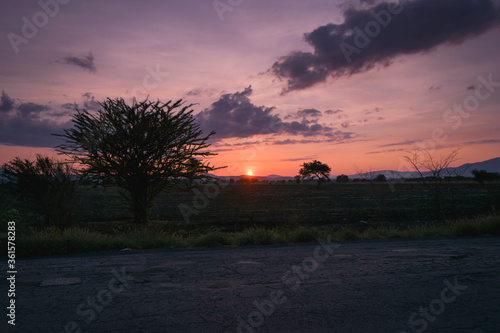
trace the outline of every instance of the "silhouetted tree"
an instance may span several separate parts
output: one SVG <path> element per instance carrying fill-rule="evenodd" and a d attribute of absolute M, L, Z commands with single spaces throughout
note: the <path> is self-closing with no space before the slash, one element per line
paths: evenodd
<path fill-rule="evenodd" d="M 331 169 L 328 165 L 321 162 L 317 160 L 313 160 L 312 162 L 307 162 L 303 164 L 299 172 L 300 176 L 304 179 L 305 178 L 314 178 L 314 177 L 318 178 L 318 189 L 323 179 L 330 181 L 329 176 Z"/>
<path fill-rule="evenodd" d="M 418 173 L 421 179 L 425 181 L 428 186 L 434 193 L 434 199 L 436 219 L 439 220 L 443 220 L 442 209 L 441 196 L 443 181 L 442 183 L 443 177 L 450 173 L 449 169 L 451 165 L 457 158 L 457 156 L 461 148 L 456 149 L 447 154 L 440 157 L 435 157 L 428 149 L 417 147 L 413 147 L 413 150 L 407 151 L 408 155 L 404 157 Z"/>
<path fill-rule="evenodd" d="M 377 182 L 386 182 L 387 180 L 385 175 L 383 174 L 379 174 L 375 177 L 374 181 Z"/>
<path fill-rule="evenodd" d="M 207 173 L 217 169 L 196 158 L 216 155 L 205 150 L 211 145 L 206 142 L 214 132 L 204 136 L 190 109 L 193 104 L 186 105 L 182 100 L 163 102 L 158 101 L 154 102 L 147 99 L 142 102 L 132 101 L 132 105 L 128 105 L 122 98 L 108 99 L 100 104 L 103 109 L 94 114 L 85 110 L 76 112 L 72 120 L 75 127 L 64 130 L 64 134 L 58 135 L 67 141 L 56 148 L 59 152 L 68 154 L 73 160 L 81 165 L 83 174 L 103 185 L 115 185 L 125 190 L 125 194 L 134 215 L 134 221 L 138 223 L 147 223 L 157 195 L 171 186 L 178 186 L 180 179 L 185 178 L 190 180 L 204 178 Z"/>
<path fill-rule="evenodd" d="M 4 177 L 6 178 L 8 186 L 13 194 L 23 201 L 27 201 L 36 213 L 43 215 L 47 226 L 55 226 L 61 228 L 71 225 L 71 216 L 74 205 L 74 195 L 76 187 L 72 166 L 67 163 L 58 161 L 54 159 L 37 155 L 35 161 L 31 161 L 27 159 L 23 160 L 17 157 L 6 164 L 2 165 Z"/>
<path fill-rule="evenodd" d="M 338 176 L 337 175 L 336 182 L 339 183 L 348 183 L 349 181 L 349 177 L 347 175 L 343 174 Z"/>
<path fill-rule="evenodd" d="M 191 186 L 194 180 L 203 177 L 205 170 L 204 170 L 202 161 L 196 158 L 189 158 L 186 163 L 185 167 L 185 171 L 186 173 L 184 177 L 187 179 L 188 185 L 189 186 Z"/>

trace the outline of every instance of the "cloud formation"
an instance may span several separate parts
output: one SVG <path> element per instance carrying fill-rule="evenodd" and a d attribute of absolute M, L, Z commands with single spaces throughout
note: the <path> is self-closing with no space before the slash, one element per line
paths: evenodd
<path fill-rule="evenodd" d="M 74 65 L 89 71 L 90 72 L 97 72 L 96 66 L 94 64 L 94 57 L 91 51 L 89 54 L 85 56 L 80 57 L 72 56 L 67 56 L 56 62 L 58 62 L 63 64 Z"/>
<path fill-rule="evenodd" d="M 340 24 L 326 24 L 305 35 L 305 40 L 314 48 L 314 52 L 295 51 L 281 58 L 271 66 L 271 72 L 280 79 L 286 80 L 287 85 L 283 92 L 305 89 L 325 81 L 329 77 L 338 78 L 364 72 L 379 66 L 390 66 L 395 58 L 402 55 L 424 53 L 432 50 L 441 45 L 458 45 L 470 38 L 486 32 L 500 22 L 500 9 L 495 4 L 495 0 L 416 0 L 412 1 L 404 0 L 397 6 L 388 2 L 379 3 L 370 8 L 349 8 L 344 13 L 344 22 Z"/>
<path fill-rule="evenodd" d="M 305 110 L 300 110 L 297 112 L 297 116 L 306 118 L 307 117 L 320 117 L 322 116 L 322 112 L 318 110 L 314 109 L 303 109 Z"/>
<path fill-rule="evenodd" d="M 8 112 L 13 110 L 14 108 L 14 100 L 6 93 L 2 89 L 2 94 L 0 98 L 0 112 Z"/>
<path fill-rule="evenodd" d="M 97 100 L 96 100 L 94 95 L 90 92 L 85 92 L 87 93 L 82 94 L 82 96 L 84 99 L 83 104 L 83 108 L 87 110 L 88 111 L 96 111 L 101 110 L 102 107 L 101 106 Z"/>
<path fill-rule="evenodd" d="M 315 121 L 306 120 L 306 116 L 315 116 L 322 115 L 320 111 L 313 109 L 302 110 L 298 111 L 304 118 L 300 121 L 285 122 L 277 115 L 273 114 L 275 107 L 258 106 L 252 103 L 249 98 L 253 91 L 250 86 L 243 90 L 245 91 L 222 95 L 219 100 L 215 102 L 208 108 L 200 112 L 196 117 L 198 122 L 205 133 L 211 132 L 212 130 L 216 132 L 215 139 L 219 140 L 226 138 L 245 138 L 260 134 L 286 134 L 308 136 L 322 135 L 331 138 L 338 138 L 339 133 L 332 128 L 319 124 Z M 352 134 L 348 132 L 348 137 Z"/>
<path fill-rule="evenodd" d="M 22 103 L 17 106 L 17 110 L 20 112 L 23 117 L 25 117 L 38 114 L 41 112 L 50 110 L 49 106 L 34 103 L 30 102 L 26 103 Z"/>
<path fill-rule="evenodd" d="M 399 146 L 405 146 L 414 144 L 419 142 L 422 140 L 405 140 L 407 141 L 391 143 L 388 144 L 380 145 L 380 147 L 384 147 Z"/>
<path fill-rule="evenodd" d="M 13 99 L 4 90 L 0 99 L 0 117 L 0 144 L 19 146 L 42 147 L 53 147 L 61 143 L 60 139 L 50 135 L 56 133 L 62 133 L 62 128 L 68 128 L 72 124 L 68 121 L 62 121 L 61 116 L 67 116 L 68 112 L 55 112 L 48 106 L 30 102 L 20 103 Z"/>

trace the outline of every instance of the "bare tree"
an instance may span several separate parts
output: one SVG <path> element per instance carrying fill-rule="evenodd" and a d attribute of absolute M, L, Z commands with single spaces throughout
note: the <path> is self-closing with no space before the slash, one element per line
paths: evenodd
<path fill-rule="evenodd" d="M 430 150 L 415 146 L 411 150 L 407 151 L 407 155 L 403 158 L 409 162 L 418 174 L 421 179 L 424 180 L 427 185 L 434 195 L 434 202 L 436 218 L 438 220 L 443 220 L 442 210 L 441 195 L 443 182 L 443 178 L 448 175 L 450 175 L 451 170 L 450 167 L 456 160 L 461 148 L 454 149 L 454 150 L 447 154 L 439 156 L 434 156 Z"/>

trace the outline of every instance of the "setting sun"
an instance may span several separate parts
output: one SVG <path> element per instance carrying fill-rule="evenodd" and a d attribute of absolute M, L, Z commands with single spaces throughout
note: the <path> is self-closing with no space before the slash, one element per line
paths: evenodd
<path fill-rule="evenodd" d="M 253 173 L 250 169 L 247 173 L 248 176 L 252 176 L 253 174 Z"/>

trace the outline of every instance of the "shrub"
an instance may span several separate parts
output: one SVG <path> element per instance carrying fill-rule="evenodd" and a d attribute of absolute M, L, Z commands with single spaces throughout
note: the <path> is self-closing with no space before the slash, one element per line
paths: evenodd
<path fill-rule="evenodd" d="M 277 233 L 270 230 L 267 230 L 263 228 L 251 228 L 253 229 L 248 229 L 241 233 L 237 235 L 236 241 L 236 245 L 240 246 L 255 245 L 265 245 L 279 243 L 283 242 L 283 237 L 280 237 Z"/>
<path fill-rule="evenodd" d="M 211 232 L 207 234 L 200 236 L 197 238 L 193 240 L 193 245 L 197 247 L 209 247 L 226 246 L 231 244 L 230 240 L 228 235 L 220 232 Z"/>
<path fill-rule="evenodd" d="M 35 161 L 23 160 L 17 157 L 13 160 L 3 165 L 3 172 L 7 181 L 6 185 L 9 189 L 12 195 L 18 198 L 29 205 L 36 213 L 43 215 L 46 226 L 66 227 L 71 224 L 71 216 L 74 205 L 74 195 L 76 187 L 76 182 L 73 178 L 71 166 L 65 163 L 57 161 L 48 157 L 43 157 L 38 154 Z"/>
<path fill-rule="evenodd" d="M 306 228 L 302 227 L 291 231 L 288 236 L 288 241 L 293 243 L 306 242 L 310 242 L 317 241 L 320 236 L 320 231 L 316 228 Z"/>

